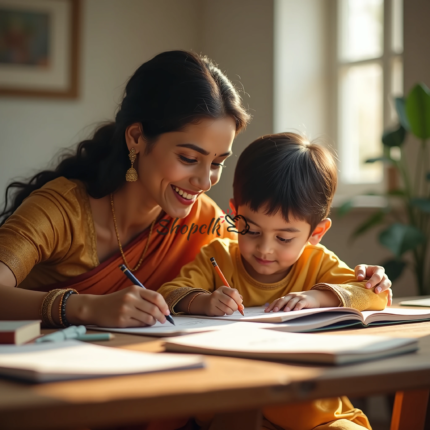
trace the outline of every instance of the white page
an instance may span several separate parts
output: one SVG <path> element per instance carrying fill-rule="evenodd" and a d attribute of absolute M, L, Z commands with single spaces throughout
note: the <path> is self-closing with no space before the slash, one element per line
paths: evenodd
<path fill-rule="evenodd" d="M 299 311 L 279 312 L 275 312 L 265 313 L 265 306 L 261 306 L 259 307 L 249 307 L 244 309 L 245 316 L 243 316 L 237 311 L 230 315 L 218 316 L 216 317 L 210 316 L 190 315 L 189 317 L 195 318 L 218 319 L 223 320 L 238 321 L 261 322 L 266 322 L 277 323 L 291 320 L 297 318 L 320 313 L 331 312 L 339 312 L 352 314 L 351 319 L 354 319 L 354 315 L 357 315 L 361 321 L 361 313 L 355 309 L 349 308 L 334 307 L 310 309 L 304 309 Z"/>
<path fill-rule="evenodd" d="M 362 311 L 365 323 L 368 323 L 374 321 L 408 321 L 424 319 L 430 319 L 430 310 L 411 309 L 407 309 L 391 308 L 389 307 L 384 310 L 380 311 Z M 386 316 L 386 319 L 383 317 Z"/>
<path fill-rule="evenodd" d="M 415 306 L 430 307 L 430 298 L 424 298 L 426 299 L 421 299 L 405 301 L 400 302 L 400 305 L 411 306 Z"/>
<path fill-rule="evenodd" d="M 323 313 L 314 314 L 291 320 L 281 323 L 274 323 L 266 324 L 268 329 L 284 332 L 297 333 L 309 331 L 317 329 L 322 329 L 331 325 L 344 322 L 357 323 L 361 324 L 361 321 L 351 318 L 350 314 L 329 312 Z M 254 324 L 263 324 L 261 323 L 251 323 Z"/>
<path fill-rule="evenodd" d="M 202 357 L 197 356 L 145 353 L 101 346 L 75 341 L 67 341 L 56 343 L 29 344 L 21 346 L 0 346 L 0 373 L 8 374 L 8 369 L 17 370 L 29 370 L 41 376 L 35 380 L 50 380 L 51 378 L 43 378 L 43 374 L 50 375 L 61 375 L 66 378 L 75 376 L 86 377 L 97 376 L 120 375 L 151 372 L 174 369 L 202 367 L 203 363 Z"/>
<path fill-rule="evenodd" d="M 195 334 L 178 338 L 170 338 L 166 340 L 166 347 L 170 344 L 194 347 L 198 352 L 202 349 L 209 351 L 231 351 L 255 353 L 281 354 L 286 353 L 290 354 L 294 353 L 325 354 L 335 355 L 352 353 L 362 355 L 399 347 L 408 344 L 416 343 L 416 339 L 400 338 L 392 338 L 380 336 L 357 336 L 327 335 L 288 333 L 269 330 L 241 328 L 237 330 L 231 330 L 227 337 L 224 330 L 212 332 Z"/>
<path fill-rule="evenodd" d="M 111 328 L 92 326 L 87 326 L 87 329 L 102 331 L 149 336 L 160 336 L 158 337 L 180 335 L 208 331 L 219 330 L 224 328 L 228 329 L 244 323 L 221 319 L 216 319 L 196 318 L 188 316 L 181 316 L 174 316 L 175 326 L 167 322 L 163 325 L 157 321 L 153 326 L 145 327 L 115 328 Z M 252 323 L 257 327 L 266 325 L 264 324 Z"/>

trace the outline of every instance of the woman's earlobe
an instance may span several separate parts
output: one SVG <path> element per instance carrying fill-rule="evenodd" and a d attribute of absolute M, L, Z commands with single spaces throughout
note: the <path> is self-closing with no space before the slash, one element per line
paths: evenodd
<path fill-rule="evenodd" d="M 135 150 L 136 154 L 142 151 L 142 142 L 143 134 L 142 130 L 141 125 L 140 123 L 135 123 L 130 125 L 126 128 L 125 135 L 125 137 L 127 145 L 127 146 L 130 152 L 133 147 Z"/>

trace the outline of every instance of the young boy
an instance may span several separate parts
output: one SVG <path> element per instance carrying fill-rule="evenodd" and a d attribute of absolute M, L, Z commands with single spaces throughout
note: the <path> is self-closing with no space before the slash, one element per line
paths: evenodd
<path fill-rule="evenodd" d="M 165 298 L 173 314 L 231 315 L 242 302 L 245 307 L 269 304 L 265 312 L 320 307 L 345 306 L 363 310 L 383 310 L 387 303 L 387 292 L 379 294 L 365 288 L 365 282 L 356 282 L 355 272 L 319 243 L 332 224 L 327 217 L 337 185 L 337 170 L 332 155 L 321 146 L 311 144 L 294 132 L 261 137 L 249 145 L 240 156 L 236 168 L 233 187 L 234 197 L 229 204 L 237 215 L 238 240 L 216 239 L 203 248 L 194 261 L 183 267 L 178 277 L 158 290 Z M 366 416 L 359 410 L 354 408 L 346 397 L 308 402 L 299 405 L 265 408 L 264 415 L 269 422 L 265 428 L 275 428 L 301 430 L 317 429 L 371 429 Z M 231 287 L 223 286 L 210 261 L 211 256 L 215 258 Z"/>

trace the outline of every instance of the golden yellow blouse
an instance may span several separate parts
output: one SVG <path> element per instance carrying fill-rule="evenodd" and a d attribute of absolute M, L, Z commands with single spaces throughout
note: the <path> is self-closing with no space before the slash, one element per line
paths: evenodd
<path fill-rule="evenodd" d="M 96 247 L 96 239 L 89 201 L 84 185 L 80 182 L 61 177 L 48 183 L 43 187 L 32 193 L 8 219 L 0 229 L 0 260 L 9 267 L 14 274 L 19 288 L 30 289 L 36 289 L 40 286 L 64 281 L 89 271 L 99 265 Z"/>
<path fill-rule="evenodd" d="M 335 293 L 343 307 L 352 307 L 361 311 L 366 310 L 381 310 L 385 308 L 387 303 L 387 292 L 376 294 L 371 290 L 364 288 L 365 282 L 356 281 L 354 272 L 333 253 L 321 245 L 307 245 L 303 253 L 285 278 L 276 283 L 266 284 L 257 281 L 250 276 L 243 265 L 237 241 L 228 239 L 216 239 L 203 248 L 194 261 L 183 267 L 178 277 L 172 281 L 166 283 L 158 290 L 165 298 L 172 312 L 176 304 L 186 296 L 197 289 L 202 291 L 211 292 L 223 284 L 215 272 L 209 258 L 214 257 L 231 287 L 236 288 L 243 297 L 244 307 L 261 306 L 289 293 L 315 289 L 329 289 Z"/>

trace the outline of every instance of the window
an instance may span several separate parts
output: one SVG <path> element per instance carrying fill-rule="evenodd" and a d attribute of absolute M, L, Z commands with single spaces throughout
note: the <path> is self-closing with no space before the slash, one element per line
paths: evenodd
<path fill-rule="evenodd" d="M 402 59 L 403 45 L 403 0 L 337 0 L 336 63 L 337 101 L 337 138 L 340 163 L 340 193 L 356 193 L 384 188 L 382 163 L 364 164 L 365 160 L 380 155 L 382 151 L 381 135 L 384 129 L 394 123 L 396 118 L 392 97 L 403 94 L 403 63 Z"/>

